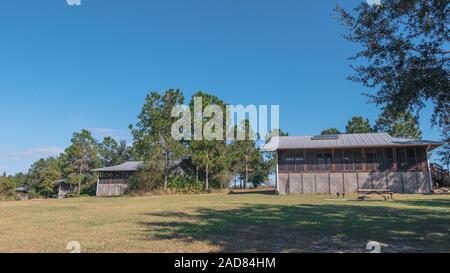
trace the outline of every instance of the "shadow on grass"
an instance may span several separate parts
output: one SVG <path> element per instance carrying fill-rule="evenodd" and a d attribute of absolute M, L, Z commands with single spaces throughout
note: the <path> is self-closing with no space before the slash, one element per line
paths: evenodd
<path fill-rule="evenodd" d="M 412 206 L 433 207 L 436 208 L 442 207 L 443 208 L 450 208 L 450 199 L 434 199 L 432 200 L 400 200 L 395 202 L 397 203 L 401 203 L 406 204 Z"/>
<path fill-rule="evenodd" d="M 228 193 L 231 195 L 245 195 L 254 194 L 271 195 L 277 195 L 276 190 L 272 190 L 271 189 L 267 190 L 233 190 Z"/>
<path fill-rule="evenodd" d="M 218 246 L 222 252 L 344 252 L 366 252 L 367 242 L 374 240 L 383 243 L 383 252 L 450 252 L 450 240 L 449 236 L 450 218 L 447 211 L 431 210 L 425 210 L 414 208 L 395 208 L 379 206 L 341 205 L 264 205 L 246 204 L 238 209 L 218 209 L 200 208 L 189 214 L 181 212 L 149 213 L 148 216 L 159 217 L 159 221 L 146 222 L 140 223 L 147 228 L 147 239 L 153 240 L 158 239 L 181 240 L 187 242 L 199 241 Z M 437 201 L 435 206 L 446 205 L 446 202 Z"/>

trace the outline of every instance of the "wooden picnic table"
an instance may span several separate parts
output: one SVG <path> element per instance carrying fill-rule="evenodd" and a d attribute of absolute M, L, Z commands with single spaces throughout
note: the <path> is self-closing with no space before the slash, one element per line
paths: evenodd
<path fill-rule="evenodd" d="M 366 197 L 369 197 L 373 195 L 382 196 L 386 201 L 390 199 L 391 200 L 393 200 L 393 195 L 394 193 L 389 189 L 358 189 L 357 191 L 359 200 L 365 200 Z"/>

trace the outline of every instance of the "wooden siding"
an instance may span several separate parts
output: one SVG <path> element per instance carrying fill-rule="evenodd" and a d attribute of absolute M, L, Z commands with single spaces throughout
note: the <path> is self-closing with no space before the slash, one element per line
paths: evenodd
<path fill-rule="evenodd" d="M 396 193 L 427 193 L 431 192 L 429 176 L 429 171 L 405 172 L 395 172 L 388 171 L 384 172 L 361 172 L 323 173 L 309 173 L 307 172 L 298 174 L 292 173 L 278 173 L 278 192 L 283 195 L 288 194 L 321 194 L 354 193 L 360 188 L 370 189 L 374 188 L 381 189 L 389 189 Z"/>
<path fill-rule="evenodd" d="M 129 179 L 116 179 L 100 178 L 97 187 L 97 196 L 118 196 L 122 195 L 126 192 L 128 185 Z"/>

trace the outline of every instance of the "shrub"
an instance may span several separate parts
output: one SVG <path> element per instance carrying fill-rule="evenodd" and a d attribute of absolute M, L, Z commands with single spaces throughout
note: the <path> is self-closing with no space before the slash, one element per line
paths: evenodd
<path fill-rule="evenodd" d="M 0 199 L 5 200 L 11 200 L 16 199 L 16 194 L 15 190 L 16 186 L 13 180 L 5 177 L 0 177 Z"/>
<path fill-rule="evenodd" d="M 161 188 L 163 186 L 164 182 L 163 176 L 161 172 L 148 164 L 142 169 L 135 173 L 130 179 L 127 191 L 127 193 L 136 194 L 141 194 L 151 192 Z"/>
<path fill-rule="evenodd" d="M 197 194 L 203 191 L 203 185 L 188 177 L 178 176 L 177 177 L 173 177 L 169 179 L 168 186 L 169 189 L 173 191 L 186 194 L 190 193 L 194 193 Z"/>

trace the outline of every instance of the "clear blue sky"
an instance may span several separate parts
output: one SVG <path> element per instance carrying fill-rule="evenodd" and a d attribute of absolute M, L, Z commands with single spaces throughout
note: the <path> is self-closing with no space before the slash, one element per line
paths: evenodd
<path fill-rule="evenodd" d="M 136 0 L 132 1 L 114 0 L 82 0 L 82 5 L 77 7 L 68 6 L 65 0 L 45 0 L 39 1 L 3 0 L 0 9 L 0 92 L 1 96 L 0 171 L 11 173 L 26 171 L 31 163 L 40 157 L 57 154 L 69 144 L 72 133 L 85 128 L 92 130 L 98 139 L 106 135 L 129 139 L 128 124 L 134 123 L 147 92 L 180 87 L 187 97 L 199 90 L 213 93 L 231 104 L 280 104 L 281 127 L 292 135 L 318 134 L 324 128 L 337 127 L 343 130 L 348 119 L 355 115 L 369 117 L 373 123 L 379 111 L 374 105 L 369 105 L 361 94 L 364 89 L 358 84 L 345 79 L 351 72 L 346 58 L 355 53 L 358 47 L 341 38 L 344 30 L 331 16 L 333 7 L 339 2 L 346 7 L 353 7 L 359 1 L 337 0 L 303 1 L 297 0 Z M 421 120 L 425 138 L 438 139 L 438 131 L 430 128 L 431 109 L 425 109 Z"/>

